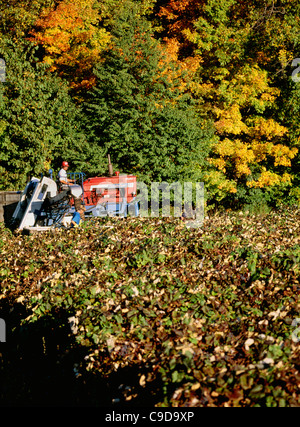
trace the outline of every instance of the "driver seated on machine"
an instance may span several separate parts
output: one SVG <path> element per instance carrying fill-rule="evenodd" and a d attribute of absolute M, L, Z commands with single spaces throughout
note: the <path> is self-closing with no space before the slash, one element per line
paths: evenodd
<path fill-rule="evenodd" d="M 68 162 L 64 161 L 63 160 L 61 169 L 58 174 L 58 185 L 60 190 L 68 190 L 70 184 L 74 183 L 74 180 L 68 178 L 67 175 L 67 170 L 69 166 Z"/>

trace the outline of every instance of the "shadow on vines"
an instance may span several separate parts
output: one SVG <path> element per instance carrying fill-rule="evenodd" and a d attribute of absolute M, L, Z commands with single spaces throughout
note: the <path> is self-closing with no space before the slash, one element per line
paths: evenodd
<path fill-rule="evenodd" d="M 25 326 L 21 326 L 21 320 L 29 315 L 21 304 L 15 304 L 12 308 L 6 303 L 2 303 L 0 309 L 1 315 L 6 321 L 6 343 L 0 343 L 0 406 L 41 406 L 45 407 L 64 406 L 80 406 L 107 407 L 128 406 L 132 405 L 137 406 L 145 404 L 154 405 L 156 400 L 160 398 L 159 393 L 139 387 L 139 367 L 132 367 L 124 368 L 105 377 L 96 372 L 90 373 L 85 370 L 78 373 L 75 366 L 81 366 L 88 349 L 75 342 L 68 325 L 66 312 L 61 311 L 52 316 L 45 317 L 34 323 Z M 124 388 L 136 390 L 134 398 L 127 402 L 122 392 Z"/>

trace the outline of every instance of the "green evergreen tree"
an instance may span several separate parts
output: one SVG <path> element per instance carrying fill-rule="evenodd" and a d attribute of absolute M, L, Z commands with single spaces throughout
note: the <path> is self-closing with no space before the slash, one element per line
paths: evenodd
<path fill-rule="evenodd" d="M 175 66 L 164 58 L 163 49 L 153 37 L 149 23 L 138 12 L 138 8 L 128 1 L 120 10 L 115 19 L 115 25 L 112 29 L 113 42 L 103 55 L 105 59 L 96 66 L 95 73 L 97 80 L 96 87 L 91 93 L 85 107 L 87 133 L 91 143 L 100 148 L 102 159 L 109 153 L 115 167 L 122 172 L 136 174 L 140 181 L 176 181 L 186 179 L 199 179 L 194 172 L 204 167 L 212 135 L 210 129 L 197 119 L 194 103 L 179 75 L 175 77 Z M 102 166 L 105 173 L 106 164 Z"/>

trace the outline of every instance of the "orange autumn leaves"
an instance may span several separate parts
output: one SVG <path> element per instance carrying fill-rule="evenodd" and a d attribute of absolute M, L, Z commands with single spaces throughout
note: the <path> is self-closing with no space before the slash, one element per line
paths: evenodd
<path fill-rule="evenodd" d="M 45 9 L 40 17 L 35 23 L 34 28 L 30 33 L 30 40 L 44 49 L 43 62 L 50 64 L 50 72 L 57 72 L 59 76 L 67 79 L 71 88 L 76 91 L 91 89 L 95 84 L 95 78 L 93 74 L 93 68 L 100 59 L 100 55 L 107 46 L 111 40 L 111 35 L 101 24 L 103 19 L 106 15 L 104 3 L 93 0 L 62 0 L 55 9 Z M 178 59 L 178 43 L 174 40 L 170 43 L 161 45 L 163 54 L 162 73 L 171 73 L 173 79 L 180 78 L 183 71 L 187 72 L 191 78 L 193 71 L 197 69 L 198 59 L 180 63 Z M 177 62 L 180 66 L 177 73 L 171 72 L 171 62 Z M 186 84 L 182 79 L 182 85 Z"/>
<path fill-rule="evenodd" d="M 45 50 L 44 61 L 51 66 L 50 70 L 58 72 L 60 76 L 69 78 L 71 88 L 78 89 L 88 89 L 94 85 L 94 79 L 92 70 L 99 58 L 100 53 L 107 45 L 110 39 L 109 33 L 103 28 L 99 24 L 102 18 L 99 7 L 95 7 L 95 0 L 65 0 L 58 4 L 57 9 L 46 9 L 40 18 L 35 22 L 35 29 L 31 31 L 31 40 L 35 43 L 42 46 Z"/>

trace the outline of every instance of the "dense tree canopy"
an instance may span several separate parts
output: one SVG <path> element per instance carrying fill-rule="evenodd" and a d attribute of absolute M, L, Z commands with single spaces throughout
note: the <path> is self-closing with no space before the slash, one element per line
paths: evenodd
<path fill-rule="evenodd" d="M 56 169 L 62 157 L 66 157 L 87 174 L 104 173 L 106 169 L 106 155 L 109 151 L 119 171 L 134 173 L 146 181 L 189 179 L 204 181 L 208 203 L 221 203 L 225 206 L 239 206 L 259 200 L 265 202 L 299 201 L 299 83 L 292 75 L 295 71 L 294 60 L 299 57 L 299 29 L 300 7 L 296 0 L 273 1 L 209 0 L 48 0 L 22 1 L 8 0 L 0 8 L 1 57 L 6 61 L 7 77 L 1 88 L 0 136 L 1 150 L 1 188 L 17 188 L 24 184 L 26 174 L 43 172 L 50 165 Z M 11 60 L 19 64 L 10 70 Z"/>

